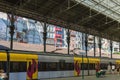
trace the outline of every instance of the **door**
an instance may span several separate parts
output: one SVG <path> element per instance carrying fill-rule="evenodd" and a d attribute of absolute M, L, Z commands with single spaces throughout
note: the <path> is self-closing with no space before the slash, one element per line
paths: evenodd
<path fill-rule="evenodd" d="M 38 79 L 38 60 L 33 59 L 29 59 L 28 61 L 27 59 L 27 80 L 31 80 Z"/>

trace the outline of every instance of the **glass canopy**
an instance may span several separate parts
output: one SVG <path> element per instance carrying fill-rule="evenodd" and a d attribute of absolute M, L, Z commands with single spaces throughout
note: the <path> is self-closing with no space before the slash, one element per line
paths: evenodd
<path fill-rule="evenodd" d="M 120 0 L 74 0 L 77 1 L 79 3 L 80 3 L 86 6 L 90 7 L 90 9 L 94 9 L 94 10 L 98 11 L 98 14 L 101 13 L 105 15 L 107 16 L 105 17 L 109 17 L 119 22 L 120 22 Z"/>

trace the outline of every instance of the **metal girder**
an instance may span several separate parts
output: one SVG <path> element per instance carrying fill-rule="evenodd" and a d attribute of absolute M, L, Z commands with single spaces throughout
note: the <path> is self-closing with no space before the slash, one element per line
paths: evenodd
<path fill-rule="evenodd" d="M 21 1 L 19 6 L 17 7 L 19 8 L 23 8 L 26 4 L 27 6 L 27 2 L 28 3 L 32 0 L 25 0 L 25 2 L 23 2 Z"/>

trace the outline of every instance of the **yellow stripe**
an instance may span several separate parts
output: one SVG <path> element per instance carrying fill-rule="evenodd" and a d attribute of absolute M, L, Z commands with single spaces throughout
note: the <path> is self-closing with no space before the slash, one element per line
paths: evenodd
<path fill-rule="evenodd" d="M 6 60 L 7 57 L 5 52 L 0 52 L 0 61 L 6 61 L 7 59 Z"/>
<path fill-rule="evenodd" d="M 120 64 L 120 60 L 116 60 L 116 63 L 119 64 Z"/>
<path fill-rule="evenodd" d="M 28 61 L 32 59 L 38 59 L 38 56 L 37 55 L 27 54 L 21 54 L 9 53 L 10 55 L 10 61 Z M 0 61 L 6 61 L 7 59 L 6 53 L 4 52 L 0 52 Z M 34 54 L 34 53 L 33 52 L 33 54 Z"/>
<path fill-rule="evenodd" d="M 88 59 L 89 61 L 89 63 L 97 63 L 100 62 L 100 59 L 94 58 L 83 58 L 83 62 L 86 63 L 88 63 Z M 78 62 L 82 63 L 82 58 L 80 57 L 74 57 L 74 61 L 80 61 Z"/>

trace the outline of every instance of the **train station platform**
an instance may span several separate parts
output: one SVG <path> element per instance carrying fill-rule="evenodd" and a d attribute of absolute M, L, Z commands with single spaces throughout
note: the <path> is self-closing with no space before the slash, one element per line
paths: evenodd
<path fill-rule="evenodd" d="M 47 79 L 43 79 L 46 80 L 120 80 L 120 75 L 114 74 L 110 74 L 112 75 L 105 75 L 104 77 L 100 77 L 98 78 L 95 76 L 84 76 L 84 79 L 81 78 L 83 77 L 71 77 L 65 78 L 61 78 Z"/>

